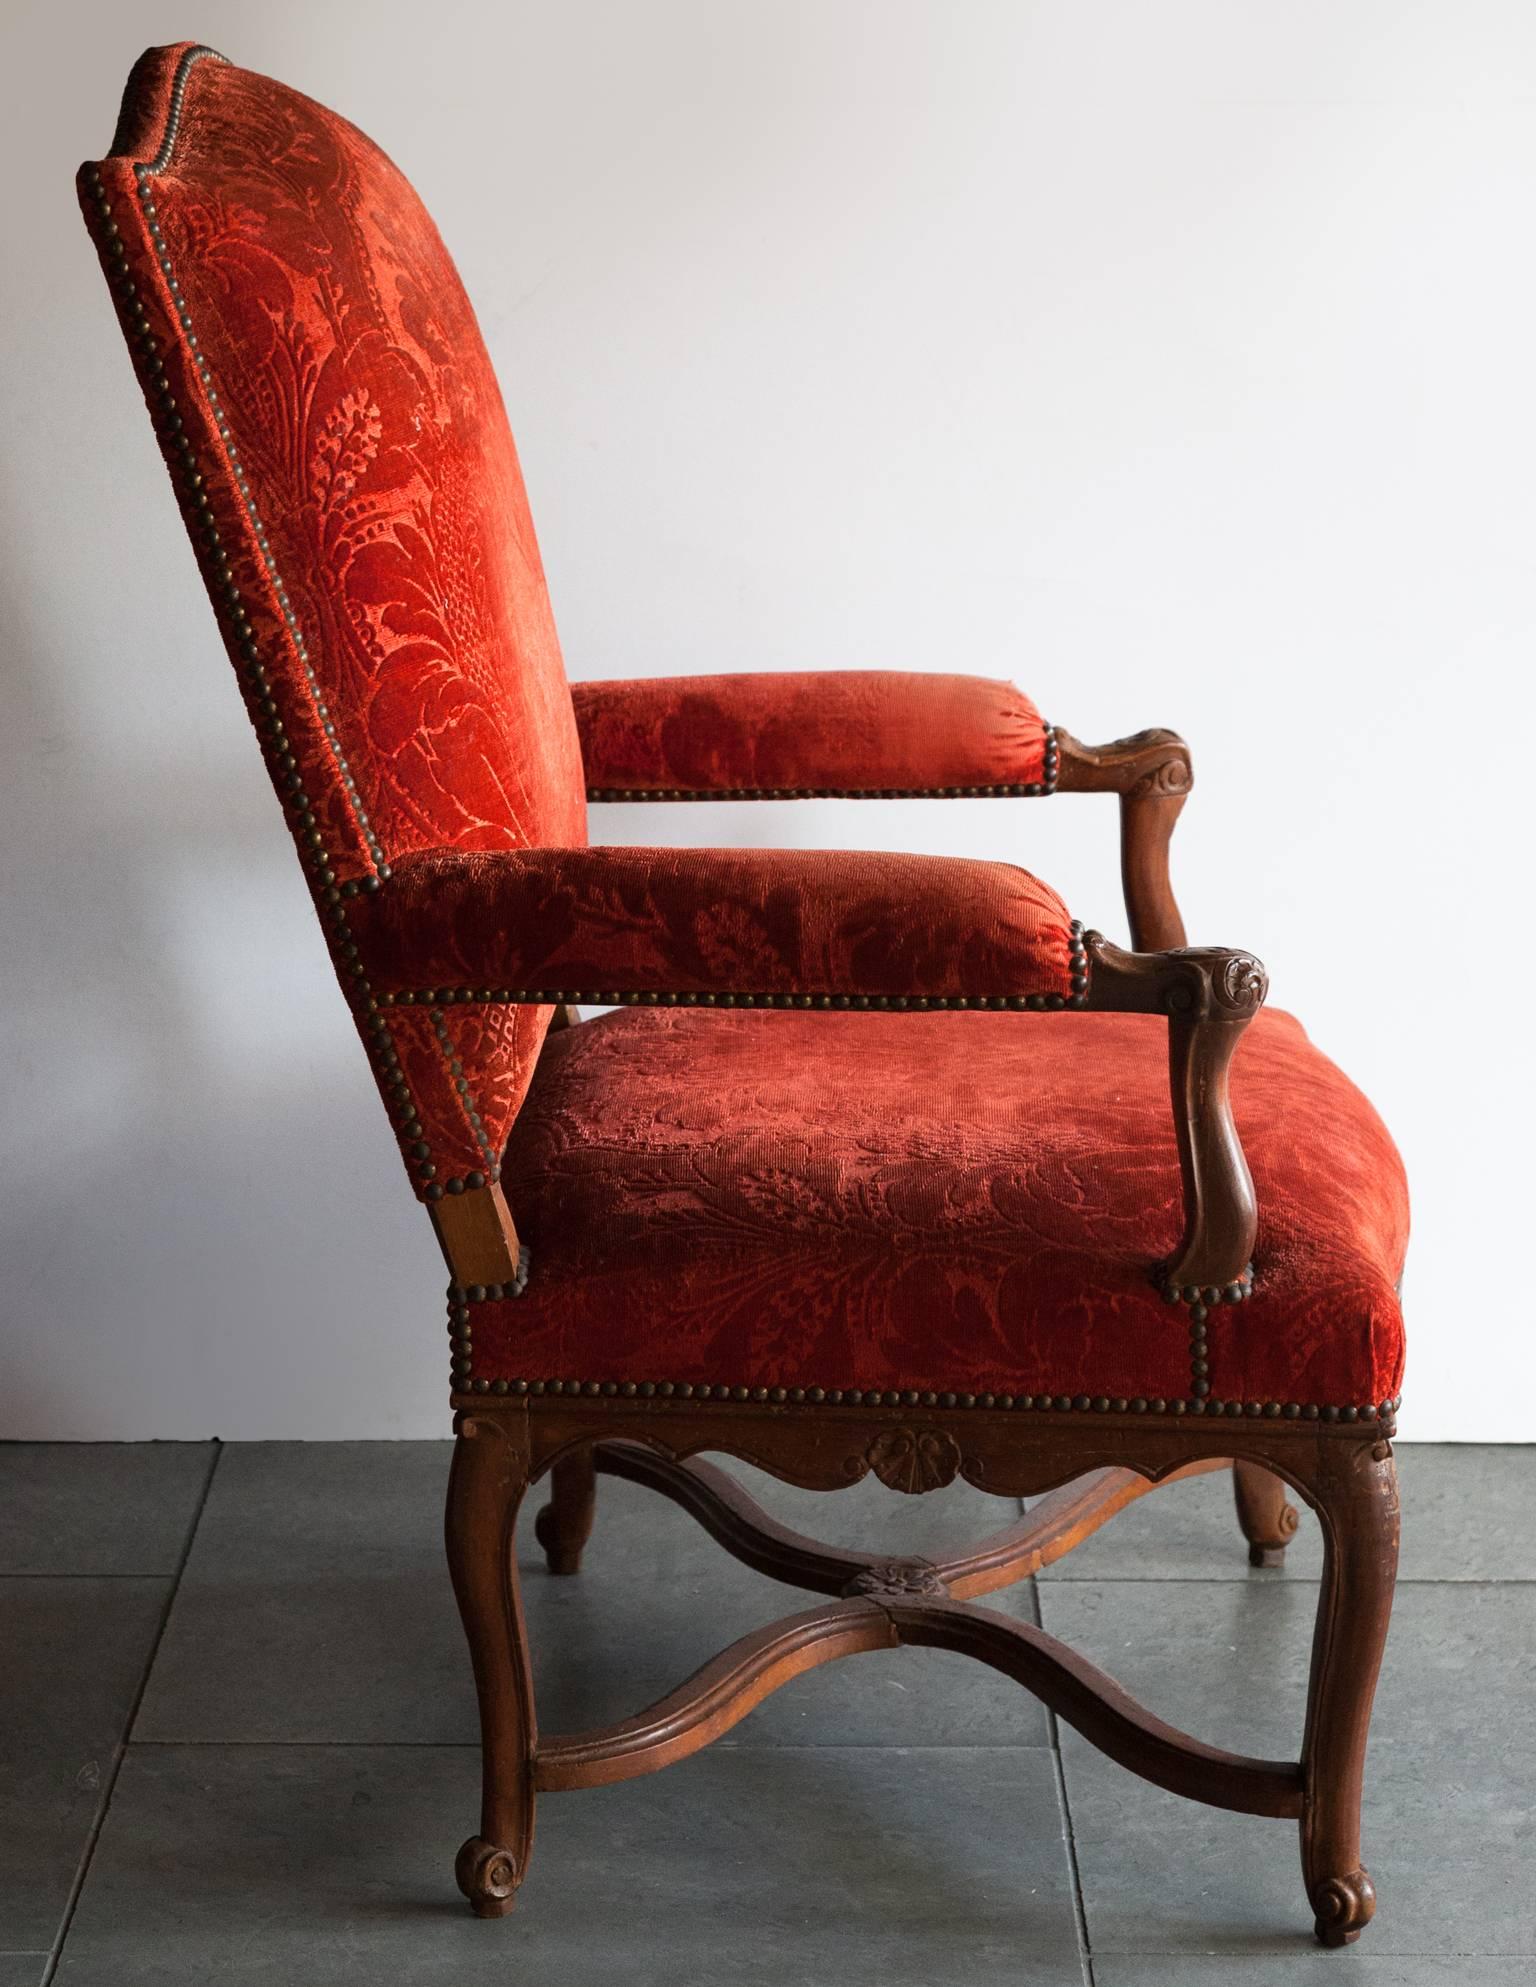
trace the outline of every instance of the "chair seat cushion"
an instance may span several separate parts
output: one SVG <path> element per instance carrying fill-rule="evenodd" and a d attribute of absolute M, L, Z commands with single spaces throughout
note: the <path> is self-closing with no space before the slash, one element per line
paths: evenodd
<path fill-rule="evenodd" d="M 623 1010 L 552 1036 L 506 1152 L 503 1180 L 532 1268 L 522 1296 L 471 1291 L 469 1388 L 779 1395 L 894 1393 L 1156 1412 L 1358 1414 L 1397 1399 L 1404 1350 L 1398 1285 L 1408 1230 L 1402 1165 L 1375 1110 L 1288 1015 L 1267 1010 L 1247 1032 L 1232 1069 L 1235 1110 L 1255 1181 L 1261 1218 L 1251 1298 L 1212 1307 L 1202 1348 L 1192 1345 L 1190 1309 L 1163 1296 L 1152 1273 L 1180 1237 L 1182 1198 L 1168 1093 L 1166 1024 L 1154 1017 L 1089 1013 L 903 1015 Z"/>

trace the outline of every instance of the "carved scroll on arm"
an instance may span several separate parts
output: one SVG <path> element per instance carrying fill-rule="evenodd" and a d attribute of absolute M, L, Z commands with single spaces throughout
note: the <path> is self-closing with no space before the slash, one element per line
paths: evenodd
<path fill-rule="evenodd" d="M 1100 746 L 1087 746 L 1057 727 L 1058 792 L 1108 792 L 1120 795 L 1122 880 L 1133 945 L 1142 951 L 1184 946 L 1185 928 L 1172 890 L 1169 868 L 1169 842 L 1193 781 L 1189 747 L 1175 731 L 1155 727 Z"/>
<path fill-rule="evenodd" d="M 1128 953 L 1092 932 L 1085 939 L 1091 974 L 1087 1007 L 1104 1011 L 1164 1014 L 1168 1019 L 1171 1099 L 1184 1188 L 1185 1224 L 1179 1246 L 1166 1271 L 1166 1281 L 1192 1300 L 1203 1291 L 1211 1302 L 1217 1293 L 1246 1281 L 1257 1229 L 1257 1209 L 1252 1181 L 1233 1118 L 1229 1086 L 1230 1063 L 1241 1036 L 1264 1002 L 1268 982 L 1264 966 L 1249 954 L 1218 948 L 1186 948 L 1154 953 Z"/>

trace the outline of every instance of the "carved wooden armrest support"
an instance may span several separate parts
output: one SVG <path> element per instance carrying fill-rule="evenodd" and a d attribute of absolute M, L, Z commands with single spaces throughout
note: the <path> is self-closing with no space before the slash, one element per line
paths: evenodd
<path fill-rule="evenodd" d="M 1057 726 L 1057 792 L 1109 792 L 1120 796 L 1122 879 L 1134 946 L 1145 951 L 1183 946 L 1186 934 L 1169 879 L 1169 841 L 1193 781 L 1189 747 L 1175 731 L 1154 728 L 1099 746 L 1086 746 Z"/>
<path fill-rule="evenodd" d="M 1233 1118 L 1228 1082 L 1231 1059 L 1242 1034 L 1265 1000 L 1268 983 L 1264 966 L 1250 954 L 1221 948 L 1192 948 L 1128 953 L 1092 931 L 1085 938 L 1091 977 L 1086 1007 L 1103 1011 L 1165 1014 L 1169 1022 L 1169 1067 L 1173 1112 L 1184 1187 L 1185 1225 L 1181 1241 L 1165 1272 L 1165 1284 L 1187 1301 L 1211 1303 L 1246 1290 L 1257 1226 L 1255 1192 Z"/>
<path fill-rule="evenodd" d="M 1186 794 L 1193 779 L 1188 745 L 1178 733 L 1164 728 L 1147 729 L 1100 746 L 1087 746 L 1057 725 L 1055 732 L 1058 755 L 1057 791 L 1106 792 L 1133 796 Z"/>

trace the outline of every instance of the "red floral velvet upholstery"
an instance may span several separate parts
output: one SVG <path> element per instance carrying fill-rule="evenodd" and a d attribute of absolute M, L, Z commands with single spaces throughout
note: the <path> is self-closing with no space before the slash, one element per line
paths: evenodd
<path fill-rule="evenodd" d="M 374 993 L 450 990 L 526 999 L 529 990 L 596 1002 L 634 993 L 919 997 L 941 1001 L 1065 1000 L 1086 988 L 1086 967 L 1078 937 L 1060 897 L 1028 872 L 1002 863 L 861 852 L 604 847 L 481 855 L 417 855 L 398 863 L 387 889 L 358 907 L 353 921 Z"/>
<path fill-rule="evenodd" d="M 348 921 L 359 894 L 376 889 L 402 855 L 428 848 L 488 851 L 585 842 L 585 800 L 575 725 L 523 485 L 498 388 L 470 306 L 431 220 L 391 161 L 343 119 L 287 88 L 187 46 L 149 51 L 131 75 L 111 158 L 81 169 L 79 188 L 208 588 L 398 1132 L 409 1146 L 431 1125 L 445 1171 L 459 1172 L 499 1150 L 533 1066 L 549 1010 L 450 1018 L 443 1030 L 383 1022 L 369 1010 Z M 478 1119 L 458 1088 L 451 1061 L 469 1071 Z"/>
<path fill-rule="evenodd" d="M 1150 1016 L 828 1015 L 625 1011 L 551 1037 L 505 1158 L 504 1179 L 533 1267 L 522 1297 L 470 1302 L 470 1377 L 475 1388 L 531 1382 L 918 1391 L 1192 1408 L 1195 1399 L 1187 1310 L 1160 1297 L 1148 1270 L 1178 1239 L 1182 1204 L 1166 1082 L 1166 1024 Z M 1401 1165 L 1377 1114 L 1289 1016 L 1267 1011 L 1249 1028 L 1232 1070 L 1236 1114 L 1257 1187 L 1260 1227 L 1253 1298 L 1213 1310 L 1208 1327 L 1211 1402 L 1226 1411 L 1356 1409 L 1396 1398 L 1404 1348 L 1396 1284 L 1407 1239 L 1407 1200 Z"/>
<path fill-rule="evenodd" d="M 960 675 L 879 671 L 831 671 L 793 674 L 759 673 L 584 683 L 572 686 L 587 785 L 593 798 L 720 795 L 938 793 L 971 790 L 1043 793 L 1054 783 L 1054 753 L 1048 729 L 1032 703 L 1010 683 Z"/>
<path fill-rule="evenodd" d="M 1052 784 L 1052 735 L 1013 687 L 966 678 L 843 673 L 583 686 L 579 739 L 510 432 L 473 314 L 429 218 L 396 168 L 349 124 L 294 92 L 189 46 L 149 52 L 132 73 L 111 158 L 80 170 L 80 193 L 195 549 L 348 996 L 421 1193 L 433 1198 L 501 1171 L 534 1272 L 522 1298 L 469 1292 L 468 1385 L 905 1392 L 1208 1412 L 1355 1412 L 1396 1393 L 1403 1343 L 1395 1288 L 1407 1227 L 1401 1167 L 1372 1110 L 1286 1016 L 1261 1015 L 1240 1047 L 1233 1090 L 1261 1209 L 1255 1296 L 1213 1308 L 1206 1330 L 1211 1400 L 1200 1399 L 1184 1309 L 1157 1296 L 1149 1268 L 1174 1245 L 1182 1217 L 1162 1020 L 1118 1015 L 623 1012 L 545 1040 L 551 991 L 765 1003 L 1064 1006 L 1082 997 L 1087 968 L 1060 899 L 1025 873 L 1002 865 L 860 855 L 586 849 L 584 788 L 665 791 L 1028 789 Z"/>

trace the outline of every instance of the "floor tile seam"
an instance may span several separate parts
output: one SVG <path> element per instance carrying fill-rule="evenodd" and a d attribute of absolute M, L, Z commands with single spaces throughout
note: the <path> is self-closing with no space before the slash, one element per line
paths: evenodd
<path fill-rule="evenodd" d="M 887 1752 L 940 1754 L 953 1753 L 980 1753 L 1006 1755 L 1051 1754 L 1055 1749 L 1048 1740 L 1035 1742 L 986 1740 L 929 1741 L 923 1742 L 836 1740 L 821 1742 L 723 1739 L 702 1750 L 721 1750 L 742 1753 L 812 1752 L 879 1753 Z"/>
<path fill-rule="evenodd" d="M 174 1582 L 178 1577 L 178 1568 L 174 1566 L 146 1572 L 94 1571 L 0 1572 L 0 1583 L 11 1581 L 77 1580 L 82 1581 L 139 1581 Z"/>
<path fill-rule="evenodd" d="M 1088 1930 L 1085 1892 L 1077 1851 L 1060 1742 L 1059 1722 L 1053 1708 L 1041 1704 L 1045 1714 L 1053 1781 L 1072 1891 L 1074 1922 L 1083 1987 L 1095 1987 L 1093 1956 Z M 1027 1585 L 1028 1613 L 1034 1627 L 1044 1632 L 1038 1579 L 1032 1576 Z"/>
<path fill-rule="evenodd" d="M 221 1458 L 223 1444 L 216 1441 L 210 1445 L 210 1453 L 199 1494 L 189 1522 L 175 1570 L 167 1582 L 167 1592 L 125 1721 L 120 1739 L 113 1746 L 110 1767 L 74 1872 L 57 1932 L 47 1957 L 39 1987 L 50 1987 L 55 1978 L 112 1801 L 152 1673 L 169 1624 L 174 1604 Z"/>
<path fill-rule="evenodd" d="M 1048 1741 L 1020 1742 L 978 1740 L 904 1742 L 847 1740 L 778 1742 L 770 1739 L 758 1741 L 719 1740 L 704 1750 L 755 1755 L 820 1752 L 877 1755 L 888 1753 L 964 1754 L 981 1753 L 1002 1757 L 1027 1756 L 1055 1757 L 1055 1749 Z M 185 1750 L 347 1750 L 478 1751 L 479 1739 L 338 1739 L 162 1738 L 135 1740 L 123 1750 L 131 1754 Z"/>
<path fill-rule="evenodd" d="M 134 1739 L 120 1749 L 125 1755 L 161 1751 L 275 1750 L 316 1751 L 418 1751 L 479 1752 L 480 1740 L 392 1739 L 363 1740 L 283 1739 L 162 1739 Z M 1031 1745 L 973 1741 L 918 1743 L 865 1743 L 857 1741 L 741 1743 L 722 1738 L 700 1752 L 740 1754 L 890 1753 L 935 1755 L 973 1754 L 1030 1755 L 1050 1753 L 1053 1749 L 1045 1743 Z"/>
<path fill-rule="evenodd" d="M 1321 1575 L 1287 1574 L 1277 1578 L 1228 1576 L 1170 1575 L 1164 1576 L 1105 1573 L 1045 1574 L 1038 1576 L 1046 1586 L 1191 1586 L 1237 1588 L 1247 1591 L 1279 1591 L 1289 1588 L 1320 1588 Z M 1394 1589 L 1444 1586 L 1460 1588 L 1519 1587 L 1536 1586 L 1536 1576 L 1489 1576 L 1472 1579 L 1455 1576 L 1398 1576 Z"/>
<path fill-rule="evenodd" d="M 1319 1979 L 1332 1962 L 1308 1935 L 1295 1934 L 1287 1943 L 1234 1949 L 1229 1947 L 1161 1948 L 1102 1946 L 1096 1952 L 1097 1959 L 1136 1960 L 1208 1959 L 1221 1960 L 1232 1967 L 1290 1957 L 1300 1966 L 1318 1969 Z M 1351 1949 L 1360 1959 L 1401 1960 L 1478 1960 L 1486 1958 L 1536 1959 L 1536 1948 L 1524 1951 L 1462 1947 L 1437 1949 L 1399 1949 L 1378 1943 L 1367 1949 L 1362 1945 Z"/>
<path fill-rule="evenodd" d="M 1053 1745 L 1051 1753 L 1053 1780 L 1061 1823 L 1072 1893 L 1073 1912 L 1080 1965 L 1086 1987 L 1094 1987 L 1094 1955 L 1088 1927 L 1087 1900 L 1073 1827 L 1063 1759 L 1058 1749 Z M 1047 1709 L 1048 1724 L 1053 1736 L 1057 1733 L 1058 1722 L 1055 1713 Z"/>

